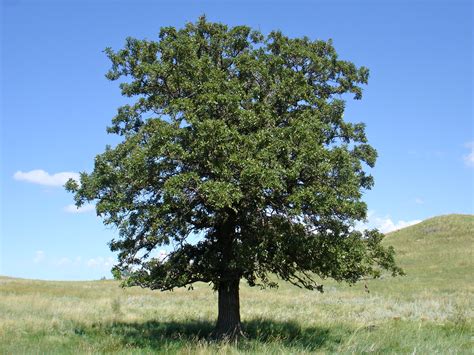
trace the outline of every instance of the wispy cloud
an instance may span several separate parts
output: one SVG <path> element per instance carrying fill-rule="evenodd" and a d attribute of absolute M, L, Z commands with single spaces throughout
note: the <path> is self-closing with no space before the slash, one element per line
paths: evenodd
<path fill-rule="evenodd" d="M 114 259 L 111 257 L 105 258 L 101 257 L 97 257 L 95 258 L 87 259 L 86 266 L 92 268 L 106 269 L 110 269 L 114 264 Z"/>
<path fill-rule="evenodd" d="M 417 197 L 416 199 L 415 197 L 415 203 L 418 204 L 424 204 L 424 200 L 421 198 Z"/>
<path fill-rule="evenodd" d="M 35 254 L 33 262 L 37 264 L 41 263 L 45 263 L 51 266 L 69 268 L 84 268 L 84 267 L 102 270 L 110 270 L 115 263 L 115 259 L 112 257 L 102 257 L 100 256 L 92 258 L 86 259 L 80 256 L 72 257 L 65 257 L 67 256 L 52 258 L 54 257 L 47 257 L 45 252 L 41 250 L 37 250 Z"/>
<path fill-rule="evenodd" d="M 17 171 L 13 176 L 15 180 L 28 182 L 46 186 L 62 186 L 70 179 L 79 180 L 79 174 L 75 172 L 62 172 L 51 174 L 45 171 L 40 169 L 36 169 L 28 172 Z"/>
<path fill-rule="evenodd" d="M 62 257 L 62 258 L 58 260 L 56 264 L 59 266 L 63 266 L 70 265 L 71 263 L 71 259 L 70 259 L 66 257 Z"/>
<path fill-rule="evenodd" d="M 34 263 L 40 263 L 45 260 L 45 255 L 44 251 L 40 250 L 39 250 L 35 252 L 35 256 L 33 260 Z"/>
<path fill-rule="evenodd" d="M 78 208 L 73 204 L 69 204 L 71 205 L 67 205 L 64 209 L 64 211 L 75 214 L 84 213 L 90 212 L 95 210 L 95 205 L 91 204 L 84 205 Z"/>
<path fill-rule="evenodd" d="M 474 167 L 474 141 L 473 141 L 466 143 L 464 146 L 470 150 L 470 153 L 469 153 L 463 157 L 464 159 L 465 164 L 470 167 Z"/>

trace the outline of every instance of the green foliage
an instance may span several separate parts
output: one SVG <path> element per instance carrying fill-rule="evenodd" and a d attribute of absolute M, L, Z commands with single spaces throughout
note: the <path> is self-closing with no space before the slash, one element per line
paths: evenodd
<path fill-rule="evenodd" d="M 123 277 L 121 270 L 119 268 L 113 267 L 111 271 L 112 274 L 114 279 L 117 280 L 122 280 L 122 275 Z"/>
<path fill-rule="evenodd" d="M 118 228 L 119 236 L 110 242 L 111 251 L 119 251 L 119 263 L 116 270 L 134 270 L 126 280 L 126 284 L 167 290 L 201 281 L 217 284 L 224 280 L 245 278 L 250 285 L 276 286 L 267 276 L 274 273 L 280 278 L 301 287 L 322 290 L 314 275 L 353 283 L 365 276 L 379 276 L 382 268 L 396 275 L 402 272 L 394 263 L 393 249 L 381 247 L 382 235 L 376 231 L 357 232 L 353 229 L 354 223 L 366 217 L 366 205 L 361 200 L 363 190 L 372 188 L 373 178 L 363 170 L 365 165 L 373 167 L 377 153 L 367 142 L 363 124 L 344 121 L 344 93 L 360 100 L 362 93 L 360 85 L 368 83 L 368 70 L 338 58 L 331 42 L 301 38 L 292 39 L 275 30 L 266 36 L 245 26 L 230 27 L 201 18 L 195 23 L 188 23 L 183 29 L 161 28 L 158 41 L 127 39 L 125 47 L 118 51 L 105 50 L 113 65 L 106 77 L 111 80 L 125 79 L 120 85 L 123 96 L 136 98 L 135 103 L 121 107 L 107 131 L 123 138 L 121 143 L 97 156 L 92 174 L 82 173 L 80 184 L 70 180 L 65 187 L 74 193 L 77 206 L 89 201 L 97 201 L 97 212 L 105 222 Z M 175 248 L 164 261 L 153 257 L 152 251 L 159 246 L 170 244 Z M 194 243 L 187 241 L 192 235 L 200 235 L 199 241 Z"/>

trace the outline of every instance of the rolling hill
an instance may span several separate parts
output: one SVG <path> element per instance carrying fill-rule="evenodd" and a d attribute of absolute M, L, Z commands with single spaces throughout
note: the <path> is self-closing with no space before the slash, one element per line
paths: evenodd
<path fill-rule="evenodd" d="M 431 218 L 413 226 L 388 234 L 385 243 L 392 245 L 397 252 L 397 259 L 408 275 L 402 280 L 417 283 L 412 287 L 420 290 L 427 287 L 442 292 L 451 292 L 455 289 L 460 290 L 473 291 L 474 267 L 474 215 L 458 215 L 454 214 Z"/>
<path fill-rule="evenodd" d="M 29 280 L 0 277 L 0 354 L 49 353 L 91 353 L 100 352 L 131 353 L 352 353 L 368 352 L 385 353 L 471 353 L 473 277 L 474 215 L 448 215 L 429 219 L 410 227 L 388 234 L 384 242 L 397 250 L 397 259 L 408 275 L 396 278 L 385 276 L 380 279 L 363 281 L 351 287 L 329 281 L 324 294 L 302 290 L 283 283 L 278 290 L 260 290 L 242 285 L 241 296 L 242 317 L 248 337 L 238 344 L 215 343 L 208 340 L 206 336 L 211 330 L 216 316 L 216 294 L 205 284 L 197 284 L 194 291 L 180 290 L 171 293 L 154 292 L 137 288 L 121 289 L 116 281 L 60 282 Z"/>

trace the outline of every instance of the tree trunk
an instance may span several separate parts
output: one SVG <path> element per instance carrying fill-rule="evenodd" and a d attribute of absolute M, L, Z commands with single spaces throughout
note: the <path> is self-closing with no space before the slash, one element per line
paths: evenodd
<path fill-rule="evenodd" d="M 215 337 L 219 339 L 225 339 L 234 340 L 243 335 L 241 328 L 239 295 L 239 279 L 223 281 L 219 284 L 218 291 L 218 317 L 216 327 L 214 333 Z"/>

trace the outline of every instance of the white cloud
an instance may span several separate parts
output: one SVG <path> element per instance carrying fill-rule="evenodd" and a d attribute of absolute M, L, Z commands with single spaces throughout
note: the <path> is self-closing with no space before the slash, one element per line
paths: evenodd
<path fill-rule="evenodd" d="M 367 223 L 358 223 L 355 228 L 360 231 L 365 229 L 376 228 L 383 233 L 387 233 L 407 227 L 421 222 L 423 220 L 417 220 L 419 219 L 408 221 L 401 220 L 397 221 L 393 221 L 390 216 L 381 217 L 376 215 L 375 211 L 369 211 L 367 217 Z"/>
<path fill-rule="evenodd" d="M 376 221 L 377 228 L 383 233 L 387 233 L 404 228 L 408 227 L 421 222 L 421 220 L 414 220 L 408 221 L 400 220 L 397 222 L 393 222 L 391 218 L 387 217 L 385 218 L 377 218 Z"/>
<path fill-rule="evenodd" d="M 99 261 L 97 259 L 93 258 L 91 259 L 89 259 L 86 264 L 89 267 L 97 267 L 99 265 Z"/>
<path fill-rule="evenodd" d="M 415 203 L 418 204 L 424 204 L 424 200 L 420 198 L 415 198 Z"/>
<path fill-rule="evenodd" d="M 28 182 L 42 185 L 47 186 L 62 186 L 71 178 L 79 182 L 79 174 L 75 172 L 63 172 L 57 173 L 52 175 L 45 171 L 40 169 L 32 170 L 28 172 L 17 171 L 13 176 L 15 180 Z"/>
<path fill-rule="evenodd" d="M 69 258 L 65 257 L 64 257 L 60 259 L 59 259 L 56 264 L 59 266 L 64 266 L 69 265 L 71 264 L 71 260 Z"/>
<path fill-rule="evenodd" d="M 465 144 L 466 149 L 467 148 L 470 149 L 470 153 L 464 156 L 464 161 L 467 166 L 474 167 L 474 141 L 472 141 Z"/>
<path fill-rule="evenodd" d="M 86 263 L 87 267 L 94 268 L 106 269 L 110 269 L 114 264 L 114 259 L 111 257 L 106 258 L 100 257 L 96 257 L 98 258 L 93 258 L 89 259 Z"/>
<path fill-rule="evenodd" d="M 45 255 L 44 251 L 40 250 L 39 250 L 35 252 L 35 256 L 33 260 L 35 264 L 36 263 L 40 263 L 45 259 Z"/>
<path fill-rule="evenodd" d="M 91 204 L 84 205 L 78 208 L 73 204 L 72 204 L 65 206 L 64 211 L 65 211 L 69 213 L 73 213 L 76 214 L 81 213 L 85 213 L 90 212 L 95 210 L 95 205 Z"/>
<path fill-rule="evenodd" d="M 62 257 L 53 261 L 52 264 L 56 266 L 66 267 L 81 266 L 82 264 L 82 258 L 79 256 L 75 258 L 63 257 Z"/>
<path fill-rule="evenodd" d="M 42 263 L 46 263 L 50 266 L 60 267 L 69 269 L 82 268 L 86 267 L 96 269 L 100 271 L 106 271 L 110 270 L 115 263 L 115 259 L 112 257 L 98 257 L 92 258 L 85 260 L 80 256 L 72 257 L 65 257 L 65 256 L 57 258 L 46 257 L 46 253 L 41 250 L 37 250 L 35 254 L 33 261 L 36 264 Z"/>

